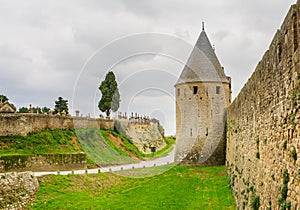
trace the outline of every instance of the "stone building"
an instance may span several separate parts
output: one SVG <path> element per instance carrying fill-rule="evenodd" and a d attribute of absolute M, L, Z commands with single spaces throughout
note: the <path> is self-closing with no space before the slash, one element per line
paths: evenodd
<path fill-rule="evenodd" d="M 0 113 L 15 113 L 16 111 L 16 107 L 12 104 L 7 101 L 3 102 L 4 103 L 0 102 Z"/>
<path fill-rule="evenodd" d="M 182 72 L 178 80 L 175 85 L 176 93 L 176 136 L 177 138 L 175 156 L 175 161 L 183 164 L 202 165 L 219 165 L 225 163 L 225 112 L 226 108 L 231 102 L 231 78 L 226 76 L 223 68 L 220 64 L 212 46 L 205 32 L 203 23 L 202 31 Z"/>

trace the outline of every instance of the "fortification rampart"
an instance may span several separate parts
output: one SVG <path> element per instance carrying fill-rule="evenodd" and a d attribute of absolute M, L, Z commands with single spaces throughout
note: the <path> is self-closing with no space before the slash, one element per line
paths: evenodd
<path fill-rule="evenodd" d="M 12 171 L 10 172 L 33 171 L 55 171 L 83 169 L 86 168 L 86 153 L 80 153 L 78 154 L 53 154 L 31 155 L 20 155 L 0 156 L 0 173 L 7 172 Z"/>
<path fill-rule="evenodd" d="M 41 131 L 47 129 L 60 129 L 87 128 L 92 127 L 97 128 L 112 129 L 114 128 L 114 124 L 113 120 L 110 120 L 98 118 L 98 119 L 86 117 L 77 117 L 54 115 L 32 114 L 22 114 L 16 113 L 18 114 L 0 114 L 0 136 L 9 136 L 20 135 L 24 136 L 29 133 Z"/>
<path fill-rule="evenodd" d="M 239 209 L 250 209 L 250 207 L 260 206 L 260 209 L 284 209 L 291 206 L 291 209 L 300 209 L 300 110 L 299 112 L 300 101 L 300 0 L 297 4 L 292 6 L 280 30 L 278 30 L 269 48 L 257 66 L 255 71 L 232 104 L 229 108 L 227 114 L 227 142 L 226 161 L 233 191 L 236 202 Z"/>

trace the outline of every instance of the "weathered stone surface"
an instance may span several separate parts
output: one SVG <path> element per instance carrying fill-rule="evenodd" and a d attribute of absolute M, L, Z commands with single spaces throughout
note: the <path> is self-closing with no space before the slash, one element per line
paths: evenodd
<path fill-rule="evenodd" d="M 300 122 L 299 124 L 300 113 L 299 109 L 300 101 L 300 0 L 297 4 L 292 6 L 280 30 L 278 30 L 271 44 L 269 49 L 264 55 L 253 74 L 229 108 L 227 112 L 227 141 L 226 162 L 233 192 L 237 205 L 239 209 L 249 209 L 254 200 L 259 197 L 260 209 L 280 209 L 280 205 L 291 204 L 291 209 L 300 209 Z M 288 173 L 289 179 L 287 184 L 284 184 L 284 175 L 285 171 Z M 286 198 L 284 188 L 288 187 Z"/>
<path fill-rule="evenodd" d="M 41 131 L 47 129 L 62 129 L 91 128 L 89 127 L 97 128 L 114 129 L 114 124 L 113 120 L 108 120 L 99 118 L 97 119 L 86 117 L 77 117 L 65 116 L 53 115 L 31 114 L 33 113 L 27 114 L 22 114 L 16 113 L 18 114 L 0 114 L 0 136 L 9 136 L 20 135 L 24 136 L 29 133 Z"/>
<path fill-rule="evenodd" d="M 160 150 L 166 146 L 166 144 L 164 140 L 162 135 L 159 130 L 158 124 L 156 123 L 151 122 L 150 124 L 142 124 L 136 123 L 138 124 L 131 123 L 131 121 L 126 119 L 120 119 L 115 122 L 119 130 L 119 132 L 124 132 L 125 134 L 139 150 L 145 154 L 147 154 L 151 153 L 151 148 L 149 148 L 153 146 L 156 147 L 156 150 Z"/>
<path fill-rule="evenodd" d="M 204 30 L 204 28 L 197 42 L 175 86 L 176 90 L 176 142 L 175 161 L 185 165 L 224 165 L 225 161 L 225 111 L 227 107 L 231 102 L 230 77 L 226 77 L 224 71 L 219 62 Z"/>
<path fill-rule="evenodd" d="M 46 171 L 69 170 L 82 169 L 86 168 L 86 153 L 81 153 L 79 154 L 56 154 L 34 155 L 20 155 L 0 156 L 0 172 L 17 171 Z"/>
<path fill-rule="evenodd" d="M 0 209 L 24 209 L 28 202 L 32 201 L 37 190 L 39 186 L 37 178 L 35 177 L 34 176 L 32 172 L 23 172 L 19 173 L 14 172 L 10 173 L 0 173 Z"/>

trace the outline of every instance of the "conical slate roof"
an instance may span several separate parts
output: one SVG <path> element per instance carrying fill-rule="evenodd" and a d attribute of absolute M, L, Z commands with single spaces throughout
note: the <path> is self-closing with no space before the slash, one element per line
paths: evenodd
<path fill-rule="evenodd" d="M 175 85 L 192 82 L 224 82 L 229 83 L 224 72 L 212 47 L 203 27 L 203 29 L 185 66 L 178 80 Z"/>

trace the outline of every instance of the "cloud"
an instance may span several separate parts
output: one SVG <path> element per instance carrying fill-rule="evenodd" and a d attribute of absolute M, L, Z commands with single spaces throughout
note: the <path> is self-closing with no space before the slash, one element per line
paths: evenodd
<path fill-rule="evenodd" d="M 59 96 L 69 99 L 70 103 L 74 105 L 74 109 L 80 108 L 82 113 L 98 115 L 97 105 L 100 95 L 98 87 L 105 74 L 112 67 L 120 83 L 123 103 L 134 94 L 153 86 L 173 94 L 174 90 L 173 85 L 182 70 L 183 64 L 187 59 L 191 49 L 200 34 L 202 21 L 205 21 L 205 29 L 227 74 L 232 77 L 233 89 L 233 97 L 237 94 L 249 77 L 269 45 L 273 36 L 283 20 L 290 6 L 296 0 L 268 0 L 262 1 L 218 0 L 214 1 L 192 0 L 183 1 L 179 0 L 150 1 L 146 0 L 137 1 L 123 0 L 110 1 L 98 0 L 81 1 L 77 0 L 46 1 L 30 0 L 26 1 L 16 0 L 2 1 L 0 8 L 0 94 L 5 93 L 17 107 L 26 106 L 30 103 L 41 106 L 45 105 L 53 107 L 54 101 Z M 137 106 L 133 107 L 147 115 L 157 108 L 154 101 L 165 92 L 153 92 L 153 95 L 146 91 Z M 165 102 L 162 96 L 161 101 L 161 110 L 165 110 L 164 120 L 167 133 L 174 133 L 174 106 L 169 102 Z M 109 45 L 104 54 L 100 49 Z M 147 36 L 135 36 L 140 34 L 147 34 Z M 147 105 L 140 102 L 147 100 Z"/>

